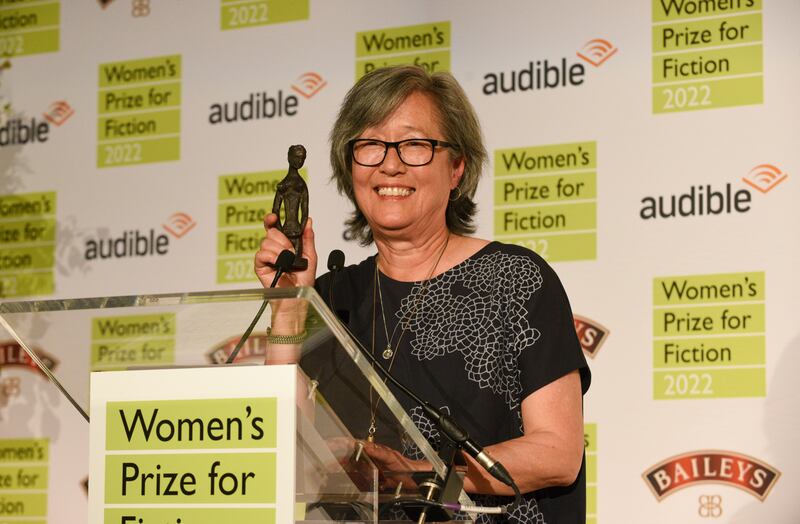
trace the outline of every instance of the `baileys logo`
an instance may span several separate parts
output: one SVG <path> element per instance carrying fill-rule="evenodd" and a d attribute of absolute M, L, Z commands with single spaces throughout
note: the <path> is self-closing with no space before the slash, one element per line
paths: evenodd
<path fill-rule="evenodd" d="M 253 335 L 246 340 L 236 358 L 237 362 L 245 361 L 255 357 L 263 360 L 266 355 L 266 351 L 267 339 L 266 335 Z M 241 335 L 237 335 L 220 343 L 211 349 L 206 355 L 209 362 L 213 364 L 224 364 L 227 360 L 241 338 Z"/>
<path fill-rule="evenodd" d="M 574 324 L 579 341 L 583 350 L 589 357 L 594 358 L 608 337 L 610 332 L 609 330 L 593 320 L 579 315 L 574 315 Z"/>
<path fill-rule="evenodd" d="M 31 358 L 21 345 L 14 341 L 5 341 L 0 343 L 0 368 L 8 366 L 15 366 L 30 370 L 39 373 L 44 376 L 44 372 L 40 370 L 36 363 Z M 42 350 L 34 347 L 32 350 L 44 365 L 52 372 L 59 363 L 56 359 Z"/>
<path fill-rule="evenodd" d="M 743 454 L 730 451 L 698 451 L 687 453 L 669 458 L 653 466 L 644 473 L 643 477 L 648 486 L 659 501 L 678 490 L 700 483 L 714 483 L 731 486 L 744 490 L 763 502 L 780 476 L 780 472 L 764 462 Z"/>

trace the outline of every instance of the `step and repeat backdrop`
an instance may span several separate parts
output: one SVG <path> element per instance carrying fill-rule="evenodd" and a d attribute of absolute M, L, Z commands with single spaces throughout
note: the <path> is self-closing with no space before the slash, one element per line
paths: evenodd
<path fill-rule="evenodd" d="M 252 256 L 262 237 L 261 221 L 286 170 L 288 146 L 302 142 L 309 152 L 305 168 L 320 257 L 339 247 L 353 264 L 374 251 L 342 240 L 343 223 L 351 207 L 330 182 L 327 137 L 340 102 L 356 78 L 382 65 L 412 63 L 433 71 L 451 71 L 462 84 L 480 116 L 491 157 L 478 190 L 478 236 L 524 245 L 542 254 L 559 272 L 572 302 L 576 328 L 595 377 L 584 406 L 590 523 L 795 523 L 800 519 L 799 397 L 792 383 L 800 369 L 800 277 L 800 216 L 798 174 L 800 167 L 800 50 L 796 36 L 800 4 L 794 0 L 675 0 L 532 2 L 237 0 L 4 0 L 0 2 L 0 297 L 5 301 L 253 288 Z M 10 338 L 0 341 L 0 523 L 57 523 L 85 522 L 89 428 Z M 178 343 L 183 328 L 173 315 L 109 315 L 72 327 L 72 335 L 86 341 L 84 352 L 63 352 L 56 343 L 38 349 L 63 377 L 134 364 L 220 363 L 231 349 L 228 341 L 189 351 Z"/>

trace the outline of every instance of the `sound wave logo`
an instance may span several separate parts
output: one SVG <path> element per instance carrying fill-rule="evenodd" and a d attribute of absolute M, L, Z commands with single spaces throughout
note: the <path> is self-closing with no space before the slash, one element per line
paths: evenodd
<path fill-rule="evenodd" d="M 56 126 L 60 126 L 75 113 L 73 109 L 65 100 L 59 100 L 51 104 L 43 115 L 45 119 Z"/>
<path fill-rule="evenodd" d="M 770 191 L 788 177 L 788 174 L 784 173 L 776 166 L 769 164 L 760 164 L 751 169 L 747 176 L 741 178 L 744 182 L 760 192 L 765 193 Z"/>
<path fill-rule="evenodd" d="M 177 212 L 170 216 L 166 224 L 161 224 L 165 231 L 166 231 L 177 239 L 181 238 L 197 225 L 190 215 L 182 212 Z"/>
<path fill-rule="evenodd" d="M 577 56 L 592 65 L 598 67 L 601 65 L 617 52 L 618 50 L 612 43 L 604 39 L 592 39 L 584 44 L 580 50 L 576 52 Z"/>
<path fill-rule="evenodd" d="M 306 72 L 296 79 L 295 82 L 290 88 L 307 99 L 312 97 L 328 84 L 327 83 L 322 76 L 314 72 Z"/>

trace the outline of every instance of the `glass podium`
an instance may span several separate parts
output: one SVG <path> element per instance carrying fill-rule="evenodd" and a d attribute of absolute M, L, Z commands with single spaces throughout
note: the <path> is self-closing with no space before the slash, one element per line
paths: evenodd
<path fill-rule="evenodd" d="M 86 521 L 89 475 L 90 377 L 93 373 L 114 373 L 148 370 L 157 373 L 146 388 L 150 398 L 166 385 L 171 369 L 223 367 L 262 304 L 267 304 L 263 315 L 242 345 L 232 367 L 263 367 L 263 363 L 296 367 L 294 478 L 294 522 L 384 522 L 418 520 L 411 499 L 422 499 L 421 490 L 429 473 L 400 468 L 385 466 L 369 450 L 378 445 L 381 450 L 424 458 L 441 477 L 448 475 L 447 467 L 425 439 L 357 343 L 312 288 L 151 295 L 0 303 L 0 474 L 8 463 L 15 474 L 23 470 L 40 473 L 30 486 L 15 485 L 11 491 L 0 490 L 13 515 L 38 524 Z M 270 344 L 266 333 L 275 310 L 281 313 L 283 331 L 288 317 L 292 333 L 306 333 L 301 343 Z M 266 522 L 258 512 L 244 513 L 236 522 Z M 367 431 L 374 417 L 379 428 L 373 443 L 367 441 Z M 196 516 L 213 507 L 193 504 Z M 468 505 L 469 499 L 460 491 L 457 501 Z M 225 504 L 213 506 L 214 512 L 224 511 Z"/>

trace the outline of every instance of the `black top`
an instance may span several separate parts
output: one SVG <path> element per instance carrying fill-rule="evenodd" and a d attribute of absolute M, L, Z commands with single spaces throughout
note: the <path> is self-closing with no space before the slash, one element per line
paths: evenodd
<path fill-rule="evenodd" d="M 578 368 L 584 394 L 590 385 L 590 373 L 577 338 L 568 299 L 554 270 L 535 253 L 522 247 L 492 242 L 463 262 L 426 282 L 399 282 L 380 274 L 380 294 L 376 293 L 374 256 L 337 274 L 333 290 L 333 308 L 367 350 L 371 350 L 398 379 L 430 403 L 449 412 L 477 443 L 484 446 L 523 436 L 520 404 L 529 394 Z M 546 524 L 585 522 L 585 464 L 574 484 L 568 487 L 544 489 L 525 495 L 524 504 L 509 517 L 483 516 L 477 522 L 512 522 Z M 364 384 L 338 383 L 334 375 L 345 363 L 341 357 L 316 355 L 317 362 L 304 362 L 304 368 L 330 387 L 322 392 L 331 404 L 337 405 L 337 390 L 358 391 L 363 405 L 348 400 L 346 409 L 337 409 L 354 437 L 366 438 L 370 415 L 369 388 Z M 390 388 L 435 450 L 439 439 L 438 429 L 413 402 L 400 392 Z M 414 443 L 393 441 L 397 432 L 379 406 L 377 440 L 396 447 L 410 458 L 423 458 Z M 494 505 L 512 502 L 513 498 L 472 495 L 477 504 Z M 330 296 L 331 274 L 318 278 L 316 288 L 327 302 Z M 388 330 L 394 357 L 383 359 Z M 385 309 L 386 330 L 382 318 L 380 295 Z"/>

